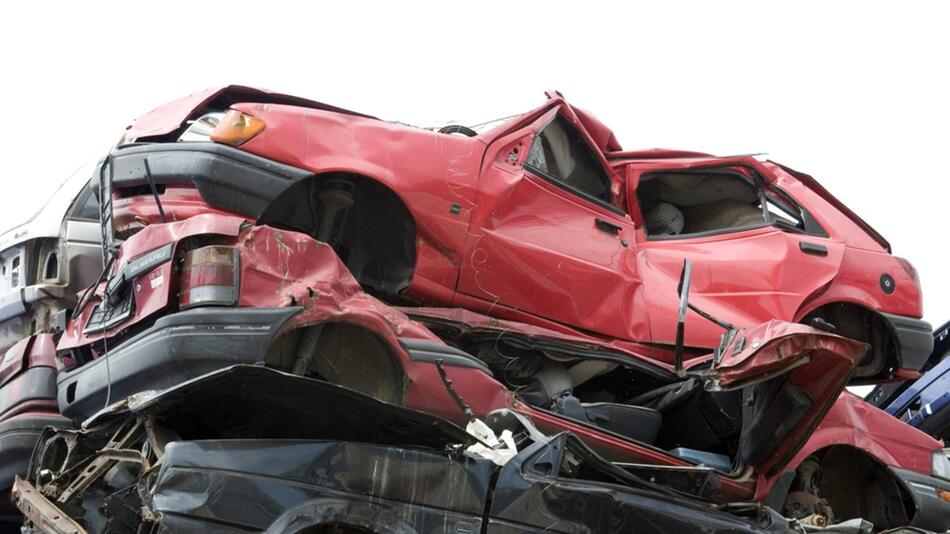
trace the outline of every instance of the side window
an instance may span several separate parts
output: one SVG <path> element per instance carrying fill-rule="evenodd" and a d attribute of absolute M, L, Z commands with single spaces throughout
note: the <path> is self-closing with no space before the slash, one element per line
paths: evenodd
<path fill-rule="evenodd" d="M 643 175 L 637 188 L 637 201 L 643 215 L 648 237 L 664 238 L 736 231 L 771 224 L 785 230 L 821 235 L 825 232 L 785 193 L 767 184 L 756 185 L 747 174 L 736 170 L 694 170 L 690 171 L 660 171 Z"/>
<path fill-rule="evenodd" d="M 536 137 L 530 149 L 526 162 L 526 166 L 543 177 L 567 186 L 599 201 L 610 202 L 610 179 L 592 150 L 577 130 L 564 119 L 559 116 L 541 130 Z"/>
<path fill-rule="evenodd" d="M 658 172 L 643 175 L 637 188 L 637 200 L 644 217 L 647 233 L 651 237 L 671 237 L 737 230 L 766 224 L 766 212 L 762 209 L 760 190 L 749 179 L 738 173 L 723 171 Z"/>
<path fill-rule="evenodd" d="M 784 199 L 778 194 L 773 191 L 766 189 L 764 195 L 769 222 L 784 227 L 804 231 L 806 230 L 805 222 L 802 211 L 798 206 Z"/>
<path fill-rule="evenodd" d="M 72 210 L 69 216 L 70 219 L 78 220 L 99 221 L 99 205 L 97 197 L 93 193 L 89 184 L 87 184 L 77 197 L 76 202 L 72 205 Z"/>

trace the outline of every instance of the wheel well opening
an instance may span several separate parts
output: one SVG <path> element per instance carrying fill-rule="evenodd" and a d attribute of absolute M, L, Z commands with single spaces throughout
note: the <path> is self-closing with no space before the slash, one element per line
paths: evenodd
<path fill-rule="evenodd" d="M 281 193 L 265 208 L 258 220 L 259 224 L 303 232 L 331 245 L 354 276 L 367 291 L 386 300 L 396 300 L 401 291 L 409 285 L 413 275 L 416 257 L 415 242 L 415 224 L 409 211 L 401 200 L 391 189 L 369 177 L 348 173 L 326 173 L 296 182 Z"/>
<path fill-rule="evenodd" d="M 856 518 L 862 518 L 871 522 L 877 529 L 892 528 L 910 523 L 916 510 L 913 501 L 896 477 L 879 461 L 861 450 L 845 445 L 835 445 L 817 452 L 809 457 L 796 468 L 796 476 L 786 496 L 782 513 L 788 517 L 802 518 L 814 514 L 824 515 L 830 524 Z"/>
<path fill-rule="evenodd" d="M 343 322 L 327 322 L 293 330 L 281 335 L 274 341 L 265 357 L 265 363 L 273 367 L 296 374 L 316 378 L 352 389 L 390 403 L 401 404 L 405 387 L 406 378 L 396 357 L 385 340 L 367 328 Z"/>
<path fill-rule="evenodd" d="M 854 375 L 855 380 L 889 377 L 898 366 L 896 339 L 891 328 L 883 317 L 873 311 L 858 305 L 849 303 L 832 303 L 821 306 L 810 312 L 802 319 L 802 323 L 813 325 L 817 319 L 833 326 L 836 334 L 870 344 L 869 352 L 860 363 Z"/>

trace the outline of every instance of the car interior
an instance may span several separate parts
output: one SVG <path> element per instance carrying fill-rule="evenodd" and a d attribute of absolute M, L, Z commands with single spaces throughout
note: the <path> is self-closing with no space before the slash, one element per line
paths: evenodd
<path fill-rule="evenodd" d="M 667 238 L 708 234 L 746 229 L 769 224 L 773 224 L 792 229 L 805 230 L 801 209 L 776 190 L 756 185 L 745 171 L 725 169 L 707 169 L 683 171 L 663 171 L 643 174 L 637 188 L 637 200 L 644 218 L 648 236 L 652 238 Z"/>
<path fill-rule="evenodd" d="M 733 391 L 711 392 L 704 389 L 702 381 L 692 378 L 684 379 L 648 364 L 632 365 L 630 358 L 586 349 L 562 342 L 544 341 L 515 333 L 493 334 L 459 334 L 446 324 L 420 319 L 431 329 L 450 344 L 467 352 L 488 366 L 496 378 L 529 405 L 617 436 L 663 450 L 676 457 L 726 473 L 750 460 L 755 454 L 745 450 L 743 420 L 751 416 L 748 409 L 751 397 L 758 393 L 763 399 L 788 405 L 787 420 L 790 424 L 810 406 L 810 398 L 786 399 L 791 392 L 784 384 L 770 392 L 755 392 L 756 385 Z"/>

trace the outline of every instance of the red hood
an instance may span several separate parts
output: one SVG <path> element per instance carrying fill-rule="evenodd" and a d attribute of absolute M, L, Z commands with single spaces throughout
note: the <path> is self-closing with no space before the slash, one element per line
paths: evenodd
<path fill-rule="evenodd" d="M 369 118 L 373 117 L 322 103 L 298 97 L 256 88 L 234 85 L 230 85 L 199 91 L 159 106 L 136 120 L 127 129 L 123 142 L 128 143 L 163 136 L 179 130 L 190 119 L 195 118 L 207 108 L 224 109 L 237 102 L 282 104 L 337 112 Z"/>

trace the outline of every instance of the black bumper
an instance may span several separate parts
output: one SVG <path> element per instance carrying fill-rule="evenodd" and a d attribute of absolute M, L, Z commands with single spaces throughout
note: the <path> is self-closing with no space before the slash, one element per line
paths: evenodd
<path fill-rule="evenodd" d="M 71 426 L 69 420 L 54 414 L 32 414 L 18 416 L 0 423 L 0 491 L 4 491 L 11 487 L 16 475 L 25 476 L 37 439 L 42 430 L 48 426 L 63 427 Z"/>
<path fill-rule="evenodd" d="M 942 532 L 950 527 L 950 503 L 937 496 L 939 491 L 950 492 L 950 480 L 946 480 L 928 476 L 912 471 L 895 468 L 889 468 L 903 484 L 913 499 L 917 512 L 912 521 L 912 526 L 938 532 Z"/>
<path fill-rule="evenodd" d="M 189 143 L 161 143 L 130 146 L 116 150 L 111 155 L 114 189 L 148 185 L 144 164 L 147 158 L 152 179 L 158 184 L 184 184 L 194 186 L 207 203 L 216 208 L 256 218 L 275 197 L 294 181 L 313 175 L 308 171 L 282 164 L 222 144 L 193 142 Z"/>
<path fill-rule="evenodd" d="M 71 371 L 59 373 L 57 383 L 59 407 L 63 415 L 75 421 L 81 421 L 101 410 L 109 402 L 115 402 L 138 392 L 164 389 L 227 366 L 262 362 L 271 343 L 283 324 L 303 308 L 297 307 L 278 308 L 200 308 L 175 313 L 159 318 L 153 326 L 108 353 L 108 367 L 105 356 Z"/>
<path fill-rule="evenodd" d="M 900 358 L 900 367 L 907 369 L 920 370 L 926 362 L 931 354 L 934 342 L 932 326 L 927 322 L 922 320 L 904 316 L 883 313 L 881 314 L 893 330 L 896 336 Z"/>

